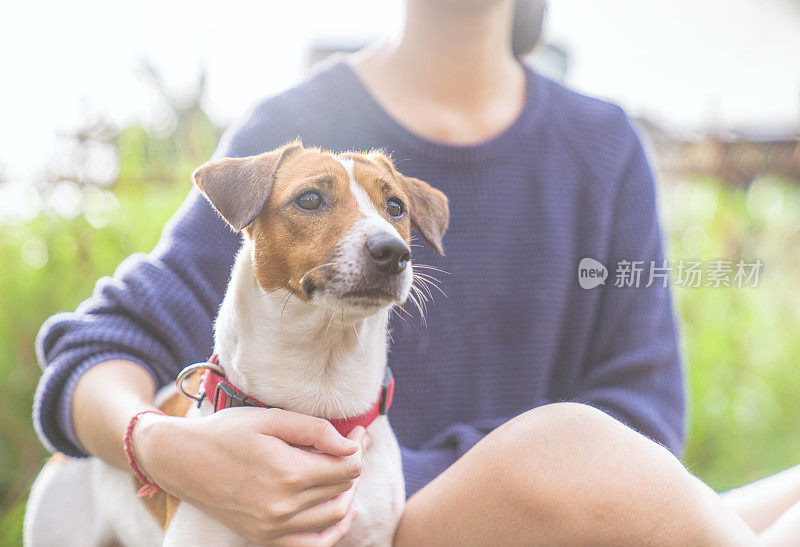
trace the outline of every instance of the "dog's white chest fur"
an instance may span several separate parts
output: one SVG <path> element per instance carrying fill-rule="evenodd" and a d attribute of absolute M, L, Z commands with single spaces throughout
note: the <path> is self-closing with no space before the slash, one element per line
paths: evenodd
<path fill-rule="evenodd" d="M 230 284 L 216 323 L 215 350 L 231 381 L 250 396 L 284 409 L 327 418 L 339 418 L 361 414 L 373 404 L 380 390 L 386 364 L 386 310 L 354 322 L 334 309 L 324 309 L 288 296 L 283 290 L 268 294 L 258 286 L 252 272 L 250 247 L 246 242 L 236 259 Z M 364 456 L 363 468 L 354 502 L 358 515 L 342 545 L 389 545 L 402 512 L 405 497 L 399 447 L 386 416 L 379 416 L 367 429 L 372 441 Z M 183 503 L 175 514 L 165 537 L 166 545 L 186 545 L 214 538 L 216 545 L 242 545 L 245 541 L 195 508 Z M 202 415 L 211 413 L 210 405 L 204 404 L 195 414 Z"/>

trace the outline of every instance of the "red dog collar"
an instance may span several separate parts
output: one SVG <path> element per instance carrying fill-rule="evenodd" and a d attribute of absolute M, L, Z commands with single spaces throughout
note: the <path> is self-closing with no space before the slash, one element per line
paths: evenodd
<path fill-rule="evenodd" d="M 227 408 L 242 406 L 248 406 L 270 408 L 270 406 L 248 396 L 229 382 L 225 376 L 218 373 L 212 369 L 207 369 L 202 380 L 204 397 L 210 397 L 215 412 Z M 357 426 L 367 427 L 380 415 L 386 414 L 392 403 L 394 387 L 394 379 L 391 371 L 387 365 L 383 383 L 378 398 L 371 408 L 361 415 L 345 418 L 328 420 L 342 436 L 346 436 Z M 218 358 L 216 354 L 207 361 L 213 365 L 218 365 Z"/>

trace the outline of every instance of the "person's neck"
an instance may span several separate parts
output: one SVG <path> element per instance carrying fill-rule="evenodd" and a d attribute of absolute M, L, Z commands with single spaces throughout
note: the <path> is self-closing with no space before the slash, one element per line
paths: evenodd
<path fill-rule="evenodd" d="M 406 22 L 403 33 L 399 39 L 368 48 L 352 56 L 350 62 L 378 102 L 410 128 L 426 136 L 448 140 L 446 127 L 440 130 L 415 127 L 415 118 L 430 119 L 430 112 L 441 112 L 444 117 L 463 118 L 454 124 L 458 128 L 453 143 L 463 144 L 487 138 L 509 125 L 522 109 L 525 93 L 525 76 L 521 63 L 514 57 L 511 47 L 511 33 L 513 2 L 507 1 L 479 8 L 459 10 L 447 9 L 426 0 L 408 0 Z M 470 118 L 476 121 L 476 132 L 468 129 Z"/>

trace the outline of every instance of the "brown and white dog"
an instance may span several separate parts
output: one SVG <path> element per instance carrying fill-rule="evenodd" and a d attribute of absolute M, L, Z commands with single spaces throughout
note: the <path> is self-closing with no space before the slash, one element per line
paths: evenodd
<path fill-rule="evenodd" d="M 215 326 L 215 352 L 229 381 L 247 395 L 275 407 L 333 420 L 360 415 L 372 407 L 382 388 L 386 366 L 388 313 L 391 307 L 402 304 L 410 294 L 413 278 L 410 246 L 412 226 L 440 254 L 448 219 L 447 197 L 420 180 L 401 175 L 382 152 L 335 154 L 290 143 L 276 150 L 252 157 L 212 161 L 196 170 L 194 182 L 228 224 L 245 234 Z M 81 460 L 56 456 L 45 466 L 33 487 L 26 514 L 25 535 L 27 545 L 94 545 L 116 543 L 127 545 L 243 545 L 247 542 L 196 508 L 162 493 L 143 504 L 129 473 L 112 467 L 95 458 Z M 386 416 L 381 414 L 367 428 L 372 441 L 365 453 L 359 487 L 353 504 L 359 513 L 343 543 L 355 545 L 390 545 L 405 500 L 399 448 Z M 172 390 L 162 408 L 175 415 L 202 416 L 215 411 L 207 396 L 199 407 L 181 402 Z"/>

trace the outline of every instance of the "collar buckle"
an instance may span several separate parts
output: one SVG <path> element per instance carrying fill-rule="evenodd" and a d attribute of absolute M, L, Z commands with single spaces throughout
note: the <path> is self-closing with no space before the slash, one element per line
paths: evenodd
<path fill-rule="evenodd" d="M 220 391 L 225 395 L 225 406 L 221 408 L 228 408 L 246 406 L 261 407 L 263 406 L 243 394 L 234 388 L 225 380 L 221 380 L 216 387 L 213 399 L 214 408 L 218 410 L 222 409 L 218 406 Z"/>

